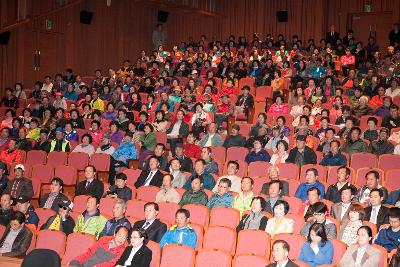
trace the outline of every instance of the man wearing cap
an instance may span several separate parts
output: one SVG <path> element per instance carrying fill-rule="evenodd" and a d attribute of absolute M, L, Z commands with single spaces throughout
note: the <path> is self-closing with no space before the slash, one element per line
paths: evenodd
<path fill-rule="evenodd" d="M 202 81 L 199 77 L 198 75 L 198 71 L 196 70 L 192 70 L 191 75 L 191 76 L 194 81 L 196 85 L 196 86 L 200 86 L 202 85 Z"/>
<path fill-rule="evenodd" d="M 250 87 L 246 85 L 242 87 L 242 93 L 238 98 L 236 104 L 235 112 L 236 114 L 245 113 L 247 114 L 249 108 L 255 107 L 254 106 L 254 98 L 250 93 Z"/>
<path fill-rule="evenodd" d="M 306 136 L 304 135 L 297 135 L 296 140 L 296 147 L 290 150 L 288 158 L 286 159 L 286 163 L 293 163 L 298 165 L 301 166 L 308 164 L 316 164 L 317 162 L 317 157 L 314 151 L 306 145 Z"/>
<path fill-rule="evenodd" d="M 35 145 L 33 148 L 33 150 L 41 150 L 46 152 L 47 154 L 50 150 L 50 143 L 48 140 L 48 130 L 46 129 L 41 129 L 40 131 L 40 135 L 39 140 Z"/>
<path fill-rule="evenodd" d="M 232 127 L 231 134 L 227 136 L 223 144 L 223 145 L 225 148 L 234 147 L 244 147 L 246 143 L 246 140 L 244 136 L 243 136 L 239 133 L 240 129 L 240 127 L 238 124 L 234 124 Z"/>
<path fill-rule="evenodd" d="M 24 196 L 30 199 L 32 198 L 34 194 L 31 180 L 23 177 L 25 170 L 25 166 L 21 164 L 17 164 L 14 169 L 15 179 L 11 182 L 8 183 L 7 187 L 3 193 L 10 194 L 13 199 L 19 198 L 20 196 Z"/>
<path fill-rule="evenodd" d="M 51 182 L 50 187 L 50 193 L 47 193 L 40 198 L 39 203 L 39 207 L 42 208 L 51 209 L 57 212 L 59 208 L 59 203 L 68 199 L 62 192 L 63 186 L 64 184 L 62 179 L 58 177 L 54 177 Z"/>
<path fill-rule="evenodd" d="M 17 204 L 16 206 L 18 211 L 23 212 L 21 213 L 25 214 L 25 223 L 27 226 L 31 225 L 35 227 L 35 230 L 39 223 L 39 218 L 36 213 L 34 208 L 30 203 L 30 199 L 25 196 L 21 196 L 16 199 Z"/>
<path fill-rule="evenodd" d="M 64 139 L 64 133 L 63 128 L 59 127 L 57 127 L 56 130 L 56 137 L 55 139 L 51 141 L 50 148 L 50 152 L 54 151 L 63 152 L 70 152 L 70 143 Z"/>
<path fill-rule="evenodd" d="M 372 141 L 370 144 L 370 148 L 372 153 L 378 156 L 385 154 L 393 154 L 394 150 L 394 148 L 393 144 L 387 141 L 389 136 L 389 130 L 386 128 L 382 128 L 379 133 L 379 136 L 378 140 Z"/>
<path fill-rule="evenodd" d="M 21 150 L 18 150 L 16 146 L 16 141 L 15 139 L 11 139 L 8 144 L 8 148 L 7 150 L 3 150 L 0 155 L 0 160 L 4 163 L 8 165 L 18 164 L 22 162 L 22 154 Z"/>
<path fill-rule="evenodd" d="M 70 215 L 70 213 L 73 207 L 73 203 L 70 200 L 66 199 L 65 200 L 59 201 L 57 207 L 56 214 L 52 216 L 42 225 L 41 230 L 52 230 L 61 231 L 68 235 L 72 233 L 75 226 L 75 223 L 73 219 Z"/>
<path fill-rule="evenodd" d="M 100 145 L 97 148 L 95 152 L 96 153 L 100 153 L 107 154 L 111 156 L 115 151 L 115 149 L 113 145 L 111 143 L 111 137 L 109 133 L 104 133 L 102 137 L 102 141 Z"/>
<path fill-rule="evenodd" d="M 176 116 L 176 121 L 170 125 L 170 126 L 167 130 L 167 140 L 171 147 L 171 150 L 174 154 L 175 150 L 175 147 L 177 143 L 183 143 L 182 139 L 188 135 L 189 133 L 189 125 L 185 122 L 183 121 L 185 114 L 183 110 L 178 110 Z"/>

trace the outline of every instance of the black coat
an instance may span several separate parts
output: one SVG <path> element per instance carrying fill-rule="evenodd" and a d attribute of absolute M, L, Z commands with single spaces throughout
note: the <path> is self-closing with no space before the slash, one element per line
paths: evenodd
<path fill-rule="evenodd" d="M 289 259 L 288 263 L 284 266 L 286 267 L 299 267 L 299 266 Z M 266 266 L 267 267 L 276 267 L 277 265 L 277 263 L 272 263 Z"/>
<path fill-rule="evenodd" d="M 149 185 L 160 187 L 162 186 L 163 176 L 163 175 L 158 169 L 157 172 L 153 175 L 152 180 L 151 180 Z M 141 186 L 143 186 L 146 180 L 149 175 L 150 171 L 147 171 L 143 170 L 139 176 L 137 180 L 134 185 L 135 185 L 136 188 L 139 188 Z"/>
<path fill-rule="evenodd" d="M 116 264 L 119 265 L 130 267 L 149 267 L 152 259 L 152 252 L 147 246 L 143 245 L 135 254 L 133 257 L 130 265 L 124 265 L 126 260 L 128 259 L 132 250 L 132 246 L 130 246 L 126 247 L 123 253 L 119 259 Z"/>
<path fill-rule="evenodd" d="M 52 204 L 51 209 L 55 211 L 56 212 L 58 212 L 59 208 L 59 204 L 60 202 L 68 200 L 68 199 L 64 194 L 60 193 L 59 193 L 54 200 Z M 50 194 L 48 193 L 40 197 L 39 203 L 39 207 L 42 208 L 45 204 Z"/>
<path fill-rule="evenodd" d="M 179 129 L 179 134 L 178 138 L 186 137 L 189 133 L 189 125 L 185 122 L 182 121 Z M 174 122 L 173 125 L 172 123 L 168 129 L 167 129 L 166 133 L 169 134 L 171 133 L 175 124 Z"/>
<path fill-rule="evenodd" d="M 22 196 L 25 196 L 30 199 L 33 197 L 34 193 L 32 184 L 32 180 L 23 177 L 18 179 L 20 179 L 18 186 L 16 190 L 16 195 L 10 197 L 17 198 L 18 198 Z M 18 183 L 17 179 L 14 179 L 12 182 L 10 181 L 7 186 L 7 187 L 4 192 L 4 193 L 9 194 L 11 194 L 14 183 Z"/>
<path fill-rule="evenodd" d="M 162 237 L 166 232 L 167 230 L 167 226 L 158 219 L 156 219 L 145 231 L 148 236 L 148 239 L 153 241 L 159 243 Z M 142 228 L 146 221 L 144 220 L 139 221 L 135 222 L 132 228 Z"/>
<path fill-rule="evenodd" d="M 315 152 L 310 148 L 306 146 L 305 148 L 304 155 L 304 159 L 305 163 L 303 164 L 317 164 L 317 157 Z M 286 159 L 286 163 L 293 163 L 295 164 L 296 155 L 298 151 L 297 147 L 294 148 L 290 150 L 288 158 Z"/>
<path fill-rule="evenodd" d="M 389 208 L 382 205 L 379 210 L 377 217 L 377 221 L 376 226 L 377 224 L 377 229 L 379 229 L 381 225 L 390 223 L 389 222 Z M 364 220 L 369 221 L 371 216 L 372 208 L 372 206 L 370 206 L 364 209 L 365 213 L 365 215 Z"/>
<path fill-rule="evenodd" d="M 78 183 L 75 194 L 75 196 L 82 195 L 88 195 L 98 197 L 96 198 L 101 199 L 104 193 L 104 184 L 100 181 L 96 179 L 94 179 L 90 185 L 86 188 L 86 180 L 84 180 Z"/>
<path fill-rule="evenodd" d="M 3 255 L 1 256 L 12 257 L 21 257 L 25 256 L 26 252 L 30 246 L 33 234 L 32 233 L 26 226 L 23 226 L 23 227 L 15 239 L 12 246 L 11 252 L 1 254 Z M 7 236 L 10 231 L 10 226 L 8 226 L 5 231 L 0 241 L 0 247 L 2 247 Z"/>
<path fill-rule="evenodd" d="M 75 226 L 75 223 L 71 216 L 67 216 L 65 221 L 62 221 L 60 225 L 60 229 L 58 229 L 68 235 L 72 233 Z M 43 230 L 44 230 L 48 229 L 53 222 L 57 215 L 53 215 L 47 220 L 45 224 L 42 225 L 40 229 Z"/>

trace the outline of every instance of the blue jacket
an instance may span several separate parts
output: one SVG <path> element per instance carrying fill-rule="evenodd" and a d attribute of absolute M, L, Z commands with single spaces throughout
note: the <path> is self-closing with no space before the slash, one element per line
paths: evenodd
<path fill-rule="evenodd" d="M 323 247 L 321 241 L 318 245 L 319 249 L 319 253 L 315 254 L 311 247 L 309 242 L 307 242 L 302 246 L 299 258 L 299 260 L 303 261 L 309 264 L 311 266 L 309 267 L 314 267 L 318 265 L 328 264 L 332 264 L 333 254 L 334 252 L 332 243 L 328 240 Z"/>
<path fill-rule="evenodd" d="M 116 150 L 113 155 L 114 159 L 119 160 L 120 157 L 122 157 L 125 159 L 121 162 L 123 162 L 127 165 L 127 161 L 130 160 L 137 159 L 137 150 L 135 145 L 131 142 L 126 142 L 122 141 Z"/>
<path fill-rule="evenodd" d="M 248 154 L 246 155 L 245 160 L 249 165 L 252 162 L 260 161 L 269 162 L 270 160 L 270 156 L 267 151 L 266 151 L 263 149 L 261 149 L 258 153 L 254 151 L 252 151 Z"/>
<path fill-rule="evenodd" d="M 304 203 L 307 199 L 307 190 L 312 187 L 318 188 L 319 189 L 321 194 L 320 197 L 320 198 L 324 198 L 325 193 L 325 189 L 323 184 L 318 181 L 317 181 L 313 184 L 309 184 L 305 182 L 301 183 L 297 189 L 295 195 L 295 197 L 300 198 Z"/>
<path fill-rule="evenodd" d="M 197 240 L 197 236 L 194 230 L 188 224 L 185 228 L 177 229 L 177 225 L 174 225 L 164 234 L 160 242 L 160 246 L 162 247 L 169 244 L 180 244 L 190 246 L 196 249 Z"/>
<path fill-rule="evenodd" d="M 308 72 L 308 74 L 312 76 L 314 78 L 318 79 L 320 78 L 327 73 L 327 69 L 325 67 L 321 66 L 317 67 L 319 66 L 315 66 L 311 68 Z"/>
<path fill-rule="evenodd" d="M 107 221 L 105 225 L 105 226 L 100 234 L 100 237 L 107 236 L 114 236 L 116 229 L 122 226 L 126 227 L 129 231 L 131 229 L 131 225 L 127 218 L 124 217 L 119 220 L 115 220 L 115 218 L 113 218 Z"/>
<path fill-rule="evenodd" d="M 64 139 L 68 141 L 79 141 L 79 137 L 77 132 L 76 131 L 76 130 L 71 131 L 73 132 L 67 133 L 65 131 L 64 135 Z"/>
<path fill-rule="evenodd" d="M 25 224 L 32 224 L 38 227 L 39 222 L 39 218 L 36 213 L 33 206 L 30 205 L 25 215 L 26 221 L 25 219 Z"/>
<path fill-rule="evenodd" d="M 232 207 L 233 199 L 234 199 L 233 195 L 229 192 L 226 193 L 220 196 L 218 193 L 214 193 L 211 197 L 208 203 L 207 202 L 207 207 L 211 208 L 220 207 Z"/>
<path fill-rule="evenodd" d="M 218 163 L 213 160 L 212 160 L 208 162 L 207 161 L 205 168 L 205 172 L 210 173 L 208 174 L 213 174 L 213 173 L 218 175 L 219 171 L 218 167 Z"/>
<path fill-rule="evenodd" d="M 395 190 L 391 192 L 388 197 L 385 203 L 385 204 L 394 205 L 395 205 L 397 201 L 400 201 L 400 190 Z"/>
<path fill-rule="evenodd" d="M 76 92 L 74 91 L 70 92 L 71 93 L 65 92 L 64 94 L 64 98 L 68 100 L 71 100 L 76 101 L 78 98 L 78 96 Z"/>
<path fill-rule="evenodd" d="M 214 177 L 208 173 L 205 172 L 200 176 L 203 180 L 203 185 L 202 189 L 206 189 L 211 190 L 214 188 L 216 183 Z M 186 190 L 190 190 L 191 188 L 191 178 L 195 175 L 191 175 L 183 187 Z"/>
<path fill-rule="evenodd" d="M 321 160 L 320 165 L 325 166 L 346 166 L 347 164 L 346 158 L 340 153 L 338 153 L 334 154 L 330 152 Z"/>
<path fill-rule="evenodd" d="M 392 250 L 397 248 L 400 242 L 400 231 L 396 232 L 393 231 L 391 227 L 390 227 L 386 229 L 383 229 L 379 231 L 374 243 L 379 245 L 383 247 L 389 252 L 393 251 Z"/>

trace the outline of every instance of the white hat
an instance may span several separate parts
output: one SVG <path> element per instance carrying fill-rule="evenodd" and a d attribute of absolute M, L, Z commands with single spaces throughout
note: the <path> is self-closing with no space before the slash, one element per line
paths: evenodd
<path fill-rule="evenodd" d="M 25 168 L 23 164 L 17 164 L 14 168 L 14 170 L 18 169 L 22 169 L 20 170 L 25 171 Z"/>

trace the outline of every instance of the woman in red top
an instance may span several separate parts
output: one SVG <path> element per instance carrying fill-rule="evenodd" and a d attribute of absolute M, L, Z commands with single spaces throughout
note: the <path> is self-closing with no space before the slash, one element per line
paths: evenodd
<path fill-rule="evenodd" d="M 199 146 L 195 143 L 196 141 L 195 137 L 192 132 L 188 134 L 186 142 L 184 145 L 184 150 L 186 155 L 191 158 L 197 158 L 195 159 L 201 158 L 201 147 Z"/>
<path fill-rule="evenodd" d="M 22 162 L 22 155 L 21 151 L 16 149 L 16 143 L 15 139 L 11 139 L 8 144 L 8 149 L 1 152 L 0 156 L 0 160 L 4 163 L 10 166 L 13 164 L 18 164 Z"/>

